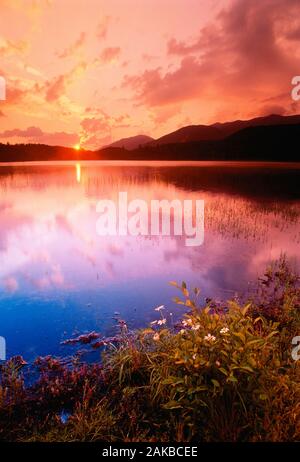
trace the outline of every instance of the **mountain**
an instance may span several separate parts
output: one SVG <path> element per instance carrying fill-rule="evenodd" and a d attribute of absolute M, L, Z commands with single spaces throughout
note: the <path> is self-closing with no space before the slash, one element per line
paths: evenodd
<path fill-rule="evenodd" d="M 271 125 L 249 126 L 223 139 L 213 140 L 192 141 L 184 143 L 179 143 L 163 144 L 155 146 L 151 145 L 147 145 L 132 151 L 120 150 L 120 152 L 113 151 L 112 148 L 108 150 L 99 151 L 99 155 L 102 159 L 111 160 L 115 159 L 140 160 L 167 160 L 216 161 L 262 161 L 266 162 L 270 161 L 285 162 L 300 162 L 300 157 L 298 151 L 294 148 L 299 144 L 300 134 L 300 124 L 296 124 L 288 125 L 284 124 L 282 125 Z"/>
<path fill-rule="evenodd" d="M 218 129 L 222 132 L 224 138 L 241 130 L 249 127 L 264 126 L 285 125 L 289 125 L 300 124 L 300 115 L 286 116 L 274 114 L 262 117 L 258 117 L 248 120 L 237 120 L 232 122 L 218 123 L 213 124 L 212 126 Z"/>
<path fill-rule="evenodd" d="M 272 115 L 254 118 L 249 120 L 238 120 L 230 122 L 220 123 L 216 123 L 212 125 L 193 125 L 184 127 L 161 137 L 148 144 L 154 146 L 176 143 L 184 143 L 196 141 L 213 141 L 223 139 L 245 128 L 259 126 L 289 125 L 300 124 L 300 115 L 290 116 Z"/>
<path fill-rule="evenodd" d="M 192 125 L 190 126 L 183 127 L 175 131 L 163 136 L 156 140 L 154 140 L 149 144 L 153 146 L 168 144 L 179 143 L 184 143 L 194 141 L 211 140 L 215 140 L 223 138 L 224 136 L 222 132 L 218 127 L 202 125 Z"/>
<path fill-rule="evenodd" d="M 153 141 L 153 138 L 150 137 L 145 135 L 139 135 L 135 136 L 121 139 L 109 145 L 105 146 L 105 148 L 112 147 L 119 148 L 123 148 L 130 151 L 135 149 L 148 143 Z"/>
<path fill-rule="evenodd" d="M 70 160 L 76 162 L 87 160 L 180 160 L 215 161 L 219 160 L 226 161 L 261 161 L 300 162 L 300 157 L 297 148 L 300 138 L 300 115 L 287 117 L 273 115 L 266 117 L 257 118 L 247 121 L 239 121 L 217 124 L 213 127 L 199 126 L 185 127 L 169 135 L 169 143 L 153 144 L 158 142 L 141 143 L 146 137 L 132 137 L 136 140 L 138 138 L 138 148 L 132 149 L 133 144 L 129 144 L 131 149 L 125 149 L 125 139 L 120 147 L 115 144 L 96 151 L 90 151 L 82 149 L 79 151 L 69 148 L 36 144 L 22 144 L 12 145 L 0 143 L 0 162 L 49 161 Z M 197 140 L 197 136 L 203 136 L 205 139 Z M 173 142 L 176 139 L 180 141 Z"/>

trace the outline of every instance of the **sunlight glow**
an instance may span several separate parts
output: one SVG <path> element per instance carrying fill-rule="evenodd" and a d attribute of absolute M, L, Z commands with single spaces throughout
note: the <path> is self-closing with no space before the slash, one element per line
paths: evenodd
<path fill-rule="evenodd" d="M 81 181 L 81 166 L 78 162 L 76 165 L 76 178 L 78 183 L 82 182 Z"/>

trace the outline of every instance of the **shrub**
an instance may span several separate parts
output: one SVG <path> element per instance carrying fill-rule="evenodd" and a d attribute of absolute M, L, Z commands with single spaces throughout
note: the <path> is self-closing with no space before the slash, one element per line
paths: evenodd
<path fill-rule="evenodd" d="M 36 441 L 187 441 L 300 441 L 300 380 L 299 363 L 291 358 L 291 337 L 300 334 L 299 307 L 299 278 L 289 268 L 283 258 L 267 271 L 256 292 L 244 304 L 236 299 L 220 305 L 208 299 L 203 307 L 199 302 L 200 289 L 189 291 L 185 283 L 172 283 L 180 292 L 181 296 L 174 299 L 184 309 L 180 325 L 168 327 L 163 305 L 157 308 L 161 319 L 154 320 L 150 327 L 134 333 L 128 332 L 126 324 L 122 325 L 121 334 L 117 343 L 109 343 L 100 365 L 75 365 L 71 368 L 51 357 L 37 360 L 40 376 L 34 385 L 26 387 L 20 373 L 20 364 L 12 360 L 4 367 L 0 387 L 0 423 L 10 421 L 10 426 L 0 432 L 1 439 Z M 70 415 L 65 423 L 61 418 L 62 409 L 67 409 Z"/>

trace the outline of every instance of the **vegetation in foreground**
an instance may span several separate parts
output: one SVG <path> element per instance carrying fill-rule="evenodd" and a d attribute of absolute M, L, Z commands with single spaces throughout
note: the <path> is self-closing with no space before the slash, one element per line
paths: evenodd
<path fill-rule="evenodd" d="M 173 283 L 180 291 L 180 296 L 174 300 L 182 306 L 184 315 L 181 324 L 169 328 L 163 306 L 157 308 L 158 319 L 149 328 L 133 333 L 128 332 L 126 324 L 122 323 L 119 342 L 107 344 L 101 364 L 91 365 L 67 365 L 61 360 L 49 357 L 36 360 L 38 377 L 33 385 L 25 385 L 22 375 L 23 358 L 13 358 L 2 367 L 0 391 L 0 439 L 8 441 L 137 441 L 158 442 L 177 441 L 181 442 L 198 441 L 300 441 L 300 362 L 292 358 L 292 339 L 300 334 L 300 294 L 299 279 L 283 258 L 270 268 L 259 282 L 257 291 L 245 304 L 235 299 L 221 305 L 207 299 L 204 307 L 199 304 L 199 289 L 189 291 L 184 283 L 179 286 Z"/>

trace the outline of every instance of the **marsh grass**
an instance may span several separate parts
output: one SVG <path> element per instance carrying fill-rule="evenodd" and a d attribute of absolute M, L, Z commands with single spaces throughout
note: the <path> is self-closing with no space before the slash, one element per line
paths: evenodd
<path fill-rule="evenodd" d="M 36 360 L 40 376 L 35 384 L 26 387 L 22 378 L 22 364 L 14 358 L 2 368 L 0 392 L 0 437 L 5 440 L 24 441 L 227 441 L 300 441 L 300 375 L 299 362 L 291 358 L 292 338 L 300 333 L 300 292 L 298 275 L 289 268 L 283 257 L 268 269 L 259 283 L 256 293 L 244 303 L 234 299 L 219 305 L 208 299 L 203 307 L 200 302 L 200 291 L 196 289 L 189 290 L 185 284 L 172 283 L 179 292 L 175 300 L 183 309 L 181 325 L 168 327 L 165 321 L 164 307 L 158 307 L 158 317 L 150 327 L 131 334 L 122 326 L 122 341 L 107 346 L 100 365 L 74 365 L 68 368 L 61 360 L 50 358 Z M 69 412 L 65 422 L 61 416 L 63 409 Z"/>

